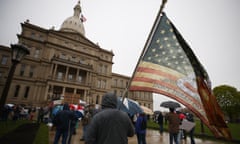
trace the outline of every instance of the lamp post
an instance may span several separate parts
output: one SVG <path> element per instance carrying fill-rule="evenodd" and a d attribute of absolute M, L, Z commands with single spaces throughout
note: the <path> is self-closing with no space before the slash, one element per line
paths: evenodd
<path fill-rule="evenodd" d="M 11 44 L 12 54 L 12 64 L 10 69 L 9 72 L 6 82 L 5 86 L 2 93 L 0 101 L 0 107 L 1 109 L 4 108 L 4 107 L 6 100 L 9 90 L 10 86 L 13 76 L 14 73 L 17 65 L 23 58 L 26 55 L 30 54 L 30 52 L 27 47 L 21 44 Z"/>

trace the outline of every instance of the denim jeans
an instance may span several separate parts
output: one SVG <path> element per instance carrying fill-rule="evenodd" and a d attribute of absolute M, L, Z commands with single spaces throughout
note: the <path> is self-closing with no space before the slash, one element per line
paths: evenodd
<path fill-rule="evenodd" d="M 174 140 L 175 144 L 179 144 L 178 139 L 178 133 L 169 133 L 170 143 L 170 144 L 174 144 L 173 143 Z"/>
<path fill-rule="evenodd" d="M 61 136 L 62 136 L 62 144 L 67 144 L 67 140 L 69 135 L 68 133 L 70 133 L 66 130 L 56 130 L 55 139 L 54 140 L 54 144 L 58 144 L 58 142 Z"/>
<path fill-rule="evenodd" d="M 140 134 L 141 133 L 137 133 L 137 136 L 138 144 L 146 144 L 146 133 Z"/>

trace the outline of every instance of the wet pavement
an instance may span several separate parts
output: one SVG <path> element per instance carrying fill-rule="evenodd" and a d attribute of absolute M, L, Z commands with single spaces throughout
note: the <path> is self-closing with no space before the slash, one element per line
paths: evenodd
<path fill-rule="evenodd" d="M 156 130 L 147 129 L 147 133 L 146 138 L 147 144 L 168 144 L 169 142 L 169 134 L 165 132 L 161 135 L 160 134 L 160 133 Z M 80 141 L 80 139 L 82 135 L 82 127 L 80 126 L 77 130 L 77 134 L 72 136 L 72 139 L 71 144 L 84 144 L 84 141 Z M 207 140 L 196 138 L 195 139 L 196 144 L 228 144 L 221 141 L 213 141 Z M 52 144 L 54 138 L 55 132 L 54 130 L 50 130 L 49 144 Z M 128 139 L 129 140 L 128 144 L 137 144 L 137 139 L 135 134 L 134 136 Z M 190 144 L 190 140 L 188 137 L 186 141 L 185 142 L 183 139 L 182 144 Z M 60 144 L 60 141 L 59 142 Z"/>

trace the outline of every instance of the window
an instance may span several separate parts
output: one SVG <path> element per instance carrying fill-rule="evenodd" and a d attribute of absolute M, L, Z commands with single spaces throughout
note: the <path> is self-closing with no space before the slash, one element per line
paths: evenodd
<path fill-rule="evenodd" d="M 126 82 L 126 88 L 128 86 L 128 82 Z"/>
<path fill-rule="evenodd" d="M 25 91 L 24 98 L 27 99 L 28 97 L 29 92 L 30 88 L 28 85 L 25 89 Z"/>
<path fill-rule="evenodd" d="M 82 76 L 80 74 L 78 77 L 78 81 L 81 82 L 82 82 Z"/>
<path fill-rule="evenodd" d="M 122 89 L 123 87 L 123 80 L 120 80 L 120 85 Z"/>
<path fill-rule="evenodd" d="M 33 75 L 35 67 L 34 66 L 30 66 L 29 77 L 33 77 Z"/>
<path fill-rule="evenodd" d="M 100 88 L 101 86 L 101 80 L 98 80 L 97 83 L 97 88 Z"/>
<path fill-rule="evenodd" d="M 62 59 L 67 59 L 67 58 L 65 54 L 61 54 L 60 57 Z"/>
<path fill-rule="evenodd" d="M 108 56 L 105 56 L 105 59 L 108 60 Z"/>
<path fill-rule="evenodd" d="M 78 61 L 82 64 L 85 64 L 85 60 L 86 59 L 82 58 Z"/>
<path fill-rule="evenodd" d="M 18 97 L 19 92 L 20 88 L 20 85 L 16 85 L 14 95 L 14 97 Z"/>
<path fill-rule="evenodd" d="M 113 85 L 117 87 L 117 79 L 114 79 L 114 84 Z"/>
<path fill-rule="evenodd" d="M 73 75 L 71 74 L 68 75 L 68 80 L 73 80 Z"/>
<path fill-rule="evenodd" d="M 62 80 L 63 78 L 63 73 L 62 72 L 58 72 L 57 77 L 57 79 Z"/>
<path fill-rule="evenodd" d="M 123 96 L 123 91 L 120 91 L 120 96 Z"/>
<path fill-rule="evenodd" d="M 22 64 L 20 70 L 20 76 L 23 76 L 24 74 L 25 69 L 26 65 L 24 64 Z"/>
<path fill-rule="evenodd" d="M 101 63 L 98 68 L 98 72 L 101 73 L 102 73 L 102 67 L 103 67 Z"/>
<path fill-rule="evenodd" d="M 77 62 L 75 55 L 74 57 L 73 55 L 71 60 L 75 62 Z"/>
<path fill-rule="evenodd" d="M 42 42 L 44 39 L 45 38 L 41 35 L 39 35 L 39 38 Z"/>
<path fill-rule="evenodd" d="M 2 56 L 1 63 L 2 65 L 6 65 L 9 57 L 7 56 Z"/>
<path fill-rule="evenodd" d="M 40 54 L 40 49 L 36 49 L 34 53 L 34 58 L 39 58 Z"/>
<path fill-rule="evenodd" d="M 104 67 L 104 71 L 103 71 L 106 75 L 108 71 L 108 66 L 106 64 Z"/>
<path fill-rule="evenodd" d="M 102 80 L 101 83 L 101 88 L 106 89 L 106 80 Z"/>
<path fill-rule="evenodd" d="M 32 39 L 33 38 L 35 38 L 35 33 L 33 31 L 31 34 Z"/>

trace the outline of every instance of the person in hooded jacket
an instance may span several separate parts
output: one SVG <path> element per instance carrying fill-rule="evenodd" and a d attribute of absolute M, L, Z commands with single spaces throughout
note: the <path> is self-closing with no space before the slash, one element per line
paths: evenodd
<path fill-rule="evenodd" d="M 58 144 L 58 142 L 61 136 L 62 136 L 62 144 L 66 144 L 66 143 L 70 144 L 71 134 L 72 136 L 72 130 L 73 124 L 76 119 L 76 117 L 72 111 L 71 112 L 68 104 L 64 104 L 63 106 L 63 110 L 57 113 L 53 120 L 54 127 L 55 125 L 56 127 L 56 131 L 54 140 L 54 144 Z"/>
<path fill-rule="evenodd" d="M 137 120 L 135 124 L 135 130 L 137 137 L 138 144 L 146 144 L 146 133 L 147 119 L 146 115 L 144 113 L 140 113 L 138 117 L 137 116 Z"/>
<path fill-rule="evenodd" d="M 134 127 L 128 115 L 124 112 L 117 109 L 117 98 L 115 94 L 111 93 L 106 93 L 103 97 L 101 107 L 102 105 L 102 110 L 96 114 L 94 116 L 91 121 L 87 131 L 86 134 L 85 144 L 127 144 L 128 142 L 128 137 L 130 137 L 134 136 Z"/>

